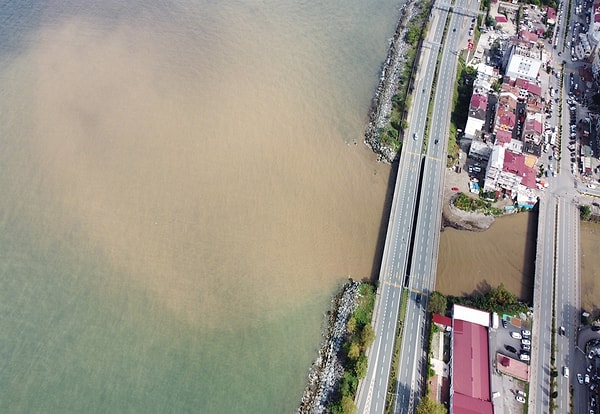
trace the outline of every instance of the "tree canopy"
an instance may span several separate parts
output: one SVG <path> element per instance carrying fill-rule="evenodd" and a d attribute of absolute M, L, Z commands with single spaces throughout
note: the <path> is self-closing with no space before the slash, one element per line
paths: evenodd
<path fill-rule="evenodd" d="M 427 397 L 423 397 L 419 402 L 416 408 L 416 414 L 447 414 L 447 409 L 441 404 Z"/>

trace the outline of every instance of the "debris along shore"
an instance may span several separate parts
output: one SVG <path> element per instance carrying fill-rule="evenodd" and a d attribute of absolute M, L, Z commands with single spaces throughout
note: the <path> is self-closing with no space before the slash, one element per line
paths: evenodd
<path fill-rule="evenodd" d="M 340 362 L 339 354 L 347 332 L 346 328 L 349 317 L 356 308 L 359 294 L 360 283 L 351 280 L 345 283 L 332 300 L 331 309 L 327 314 L 327 325 L 324 329 L 324 340 L 320 347 L 319 354 L 309 372 L 307 385 L 303 394 L 300 405 L 297 411 L 298 414 L 318 414 L 327 412 L 327 406 L 337 383 L 344 373 L 344 369 Z"/>
<path fill-rule="evenodd" d="M 388 123 L 392 108 L 392 99 L 398 91 L 399 78 L 406 58 L 406 52 L 408 47 L 405 41 L 407 29 L 406 24 L 419 13 L 417 2 L 407 2 L 400 8 L 400 17 L 393 38 L 391 39 L 390 46 L 387 57 L 383 66 L 379 84 L 374 97 L 369 114 L 369 121 L 365 133 L 365 144 L 373 151 L 379 155 L 379 159 L 390 164 L 399 157 L 399 153 L 381 142 L 381 132 Z"/>

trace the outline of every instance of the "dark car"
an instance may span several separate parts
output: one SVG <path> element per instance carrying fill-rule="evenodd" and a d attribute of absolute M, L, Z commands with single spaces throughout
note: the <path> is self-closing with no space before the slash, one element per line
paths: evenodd
<path fill-rule="evenodd" d="M 505 345 L 504 348 L 508 351 L 513 353 L 517 353 L 517 351 L 513 346 L 509 345 Z"/>
<path fill-rule="evenodd" d="M 508 323 L 507 321 L 503 319 L 502 322 L 502 324 L 503 328 L 507 328 L 508 327 Z"/>

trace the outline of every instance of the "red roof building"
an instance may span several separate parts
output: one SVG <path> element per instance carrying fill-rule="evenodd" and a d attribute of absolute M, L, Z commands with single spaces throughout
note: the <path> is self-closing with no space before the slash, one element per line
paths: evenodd
<path fill-rule="evenodd" d="M 452 319 L 449 317 L 443 315 L 437 314 L 433 314 L 433 315 L 432 319 L 434 324 L 439 325 L 446 327 L 451 327 L 452 325 Z"/>
<path fill-rule="evenodd" d="M 518 154 L 511 151 L 505 151 L 504 158 L 503 171 L 511 173 L 517 176 L 521 177 L 521 184 L 532 189 L 536 188 L 536 170 L 526 165 L 525 160 L 525 154 Z"/>
<path fill-rule="evenodd" d="M 496 144 L 498 145 L 502 145 L 510 143 L 512 138 L 512 132 L 509 131 L 499 130 L 497 131 L 496 132 Z"/>
<path fill-rule="evenodd" d="M 521 30 L 519 33 L 519 37 L 523 40 L 530 43 L 536 43 L 538 40 L 539 36 L 535 33 L 530 32 L 525 30 Z"/>
<path fill-rule="evenodd" d="M 498 23 L 507 23 L 508 20 L 507 20 L 506 16 L 502 15 L 499 15 L 495 17 L 495 21 Z"/>
<path fill-rule="evenodd" d="M 531 94 L 538 96 L 542 96 L 542 91 L 541 87 L 533 83 L 521 78 L 516 78 L 514 86 L 520 89 L 524 89 Z"/>
<path fill-rule="evenodd" d="M 546 17 L 548 24 L 554 24 L 556 20 L 556 11 L 555 9 L 551 7 L 547 7 L 546 10 Z"/>
<path fill-rule="evenodd" d="M 488 332 L 485 326 L 461 320 L 453 319 L 452 371 L 451 412 L 455 414 L 493 414 L 493 408 L 490 398 L 490 374 L 488 356 Z"/>

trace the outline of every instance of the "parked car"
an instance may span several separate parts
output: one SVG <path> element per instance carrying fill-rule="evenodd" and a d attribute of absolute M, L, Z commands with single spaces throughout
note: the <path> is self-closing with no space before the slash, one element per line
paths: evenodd
<path fill-rule="evenodd" d="M 528 330 L 522 330 L 522 332 L 521 333 L 523 338 L 530 338 L 531 334 L 532 333 Z"/>
<path fill-rule="evenodd" d="M 577 379 L 579 383 L 579 384 L 583 384 L 583 378 L 581 374 L 579 372 L 577 375 Z"/>
<path fill-rule="evenodd" d="M 522 344 L 521 347 L 522 350 L 525 351 L 529 351 L 531 350 L 531 346 L 529 345 Z"/>
<path fill-rule="evenodd" d="M 515 331 L 511 332 L 510 331 L 510 336 L 515 339 L 520 339 L 518 340 L 522 339 L 522 337 L 520 333 L 518 332 L 513 332 Z"/>
<path fill-rule="evenodd" d="M 530 355 L 522 353 L 519 355 L 519 359 L 522 361 L 523 361 L 527 362 L 530 361 Z"/>
<path fill-rule="evenodd" d="M 590 382 L 590 378 L 589 374 L 585 374 L 584 380 L 585 384 L 589 384 Z"/>
<path fill-rule="evenodd" d="M 502 322 L 502 324 L 503 328 L 507 328 L 508 327 L 508 323 L 507 321 L 503 319 Z"/>
<path fill-rule="evenodd" d="M 522 396 L 518 395 L 515 397 L 516 401 L 517 401 L 523 404 L 525 403 L 525 398 Z"/>
<path fill-rule="evenodd" d="M 513 353 L 517 353 L 517 351 L 513 346 L 509 345 L 505 345 L 504 348 L 508 351 Z"/>
<path fill-rule="evenodd" d="M 517 389 L 516 394 L 521 396 L 525 398 L 526 396 L 527 398 L 527 394 L 524 391 L 520 390 L 518 390 Z"/>
<path fill-rule="evenodd" d="M 531 345 L 531 341 L 528 339 L 522 339 L 521 341 L 522 345 L 529 345 L 529 346 Z"/>

